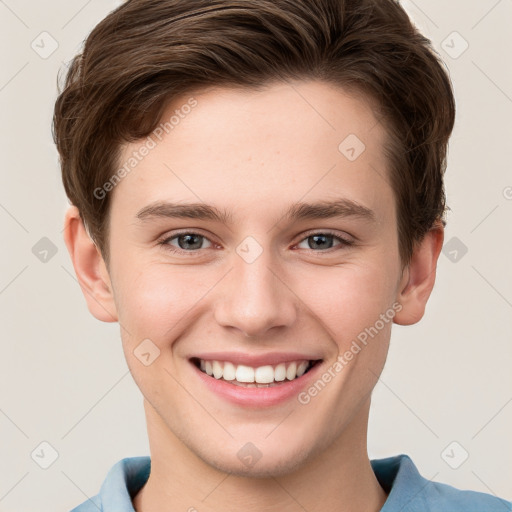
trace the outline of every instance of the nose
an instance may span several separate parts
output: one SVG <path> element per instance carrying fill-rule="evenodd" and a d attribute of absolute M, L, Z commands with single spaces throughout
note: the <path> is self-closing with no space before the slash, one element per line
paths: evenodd
<path fill-rule="evenodd" d="M 214 316 L 220 326 L 237 329 L 247 337 L 260 337 L 268 334 L 269 330 L 279 327 L 289 327 L 296 321 L 298 298 L 287 285 L 281 266 L 272 261 L 271 250 L 264 250 L 260 256 L 254 261 L 248 262 L 238 255 L 234 254 L 233 268 L 222 282 L 222 286 L 218 290 L 219 298 L 216 302 Z"/>

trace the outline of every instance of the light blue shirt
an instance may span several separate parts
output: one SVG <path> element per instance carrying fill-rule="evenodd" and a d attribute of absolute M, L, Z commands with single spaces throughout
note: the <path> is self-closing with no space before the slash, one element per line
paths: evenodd
<path fill-rule="evenodd" d="M 402 454 L 394 457 L 371 460 L 371 465 L 380 484 L 389 495 L 380 512 L 512 512 L 512 502 L 488 494 L 466 490 L 460 490 L 446 484 L 429 481 L 420 474 L 409 456 Z M 123 458 L 110 469 L 101 487 L 99 494 L 76 507 L 70 512 L 135 512 L 132 503 L 132 499 L 148 480 L 151 463 L 149 456 Z"/>

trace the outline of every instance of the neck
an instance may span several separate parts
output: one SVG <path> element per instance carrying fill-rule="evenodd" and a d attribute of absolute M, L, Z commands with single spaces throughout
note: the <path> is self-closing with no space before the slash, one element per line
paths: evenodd
<path fill-rule="evenodd" d="M 334 510 L 338 512 L 353 512 L 363 510 L 367 512 L 380 512 L 387 496 L 376 479 L 367 454 L 366 439 L 369 399 L 367 403 L 334 443 L 328 446 L 299 468 L 289 473 L 275 477 L 255 478 L 234 475 L 218 470 L 197 457 L 176 437 L 172 434 L 160 417 L 149 404 L 145 402 L 151 457 L 151 474 L 146 484 L 132 500 L 136 512 L 149 512 L 155 510 L 162 512 L 188 511 L 193 512 L 220 512 L 242 510 L 249 512 L 294 512 L 298 510 Z"/>

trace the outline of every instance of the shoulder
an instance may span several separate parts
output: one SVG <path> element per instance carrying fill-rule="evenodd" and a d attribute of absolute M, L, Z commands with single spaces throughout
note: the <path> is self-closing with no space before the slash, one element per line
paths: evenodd
<path fill-rule="evenodd" d="M 430 488 L 429 503 L 433 511 L 437 511 L 446 510 L 446 506 L 450 505 L 453 510 L 458 510 L 462 512 L 481 512 L 485 510 L 487 512 L 512 512 L 512 502 L 502 499 L 490 494 L 468 490 L 462 490 L 443 483 L 431 483 L 432 489 Z M 453 505 L 458 508 L 453 509 Z"/>
<path fill-rule="evenodd" d="M 102 510 L 100 497 L 101 496 L 97 495 L 89 499 L 71 510 L 70 512 L 97 512 Z"/>
<path fill-rule="evenodd" d="M 381 459 L 372 460 L 371 464 L 379 483 L 389 495 L 381 512 L 395 512 L 401 510 L 412 512 L 512 512 L 512 503 L 490 494 L 466 490 L 462 490 L 446 484 L 435 482 L 422 476 L 409 456 L 402 454 L 397 456 Z"/>
<path fill-rule="evenodd" d="M 84 502 L 69 512 L 96 512 L 100 511 L 111 512 L 133 512 L 132 499 L 143 486 L 146 482 L 150 473 L 151 461 L 149 456 L 141 456 L 137 457 L 130 457 L 122 459 L 112 466 L 105 478 L 98 494 Z"/>

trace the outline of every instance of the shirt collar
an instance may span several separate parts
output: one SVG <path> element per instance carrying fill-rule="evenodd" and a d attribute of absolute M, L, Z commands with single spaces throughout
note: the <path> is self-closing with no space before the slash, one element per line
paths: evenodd
<path fill-rule="evenodd" d="M 151 466 L 151 461 L 149 456 L 135 457 L 125 458 L 116 463 L 110 470 L 100 489 L 100 494 L 101 510 L 109 511 L 136 512 L 131 501 L 148 480 Z"/>
<path fill-rule="evenodd" d="M 421 476 L 411 458 L 405 454 L 381 459 L 370 460 L 371 464 L 377 479 L 382 488 L 388 493 L 388 497 L 380 512 L 394 512 L 403 510 L 409 512 L 429 512 L 431 509 L 428 502 L 428 494 L 431 481 Z"/>
<path fill-rule="evenodd" d="M 379 483 L 389 496 L 380 512 L 393 512 L 404 509 L 408 512 L 428 512 L 430 509 L 427 498 L 427 489 L 431 482 L 421 476 L 409 456 L 403 454 L 381 459 L 375 459 L 370 461 L 373 470 Z M 100 490 L 100 496 L 101 510 L 117 510 L 125 512 L 135 512 L 131 501 L 148 480 L 151 466 L 150 456 L 123 458 L 111 468 Z"/>

